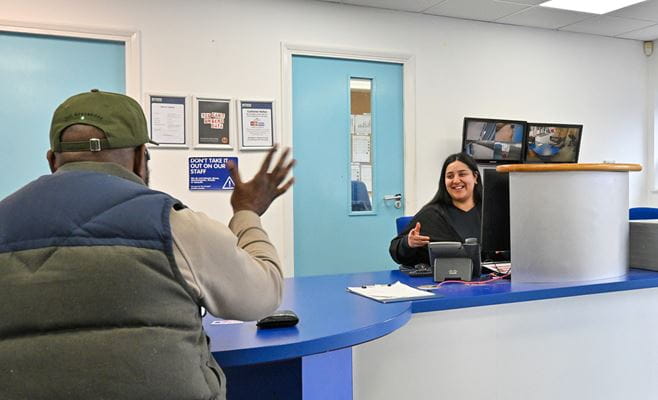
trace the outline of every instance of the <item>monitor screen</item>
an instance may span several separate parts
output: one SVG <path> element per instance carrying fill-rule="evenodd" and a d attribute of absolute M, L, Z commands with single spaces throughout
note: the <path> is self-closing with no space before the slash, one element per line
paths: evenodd
<path fill-rule="evenodd" d="M 462 150 L 471 156 L 479 163 L 491 163 L 495 164 L 499 163 L 522 162 L 525 150 L 526 125 L 525 121 L 474 118 L 466 117 L 464 121 L 463 131 Z"/>
<path fill-rule="evenodd" d="M 481 258 L 483 262 L 495 261 L 498 262 L 506 262 L 510 261 L 510 211 L 509 188 L 509 173 L 498 173 L 494 168 L 484 168 L 483 173 L 482 214 L 481 221 L 482 225 L 481 230 Z"/>
<path fill-rule="evenodd" d="M 527 136 L 527 142 L 526 163 L 577 163 L 578 159 L 582 131 L 583 125 L 550 124 L 548 123 L 528 123 Z"/>

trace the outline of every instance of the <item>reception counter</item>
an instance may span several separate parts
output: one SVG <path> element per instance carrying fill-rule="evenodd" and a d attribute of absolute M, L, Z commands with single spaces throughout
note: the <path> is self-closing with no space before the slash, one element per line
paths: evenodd
<path fill-rule="evenodd" d="M 513 282 L 568 282 L 619 277 L 626 273 L 629 260 L 629 225 L 628 220 L 629 198 L 629 173 L 642 170 L 640 164 L 611 164 L 603 163 L 559 164 L 512 164 L 496 166 L 498 173 L 509 173 L 510 225 L 511 257 L 514 262 Z"/>
<path fill-rule="evenodd" d="M 457 399 L 498 398 L 502 399 L 611 398 L 624 394 L 634 398 L 658 398 L 658 385 L 652 377 L 658 372 L 658 307 L 658 272 L 631 269 L 628 275 L 613 279 L 565 284 L 513 284 L 507 279 L 483 285 L 446 284 L 436 290 L 437 298 L 384 304 L 346 292 L 346 287 L 399 281 L 414 286 L 432 283 L 430 278 L 411 278 L 397 271 L 295 278 L 286 280 L 282 309 L 292 309 L 300 316 L 300 323 L 295 327 L 259 331 L 253 322 L 226 324 L 211 317 L 205 319 L 204 326 L 211 339 L 211 351 L 228 375 L 228 398 L 347 399 L 448 398 Z"/>

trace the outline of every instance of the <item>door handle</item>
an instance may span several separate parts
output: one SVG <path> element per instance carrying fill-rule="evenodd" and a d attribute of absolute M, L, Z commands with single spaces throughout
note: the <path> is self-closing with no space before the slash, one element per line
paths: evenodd
<path fill-rule="evenodd" d="M 392 195 L 386 195 L 382 198 L 386 201 L 391 201 L 391 200 L 395 201 L 394 204 L 395 208 L 401 208 L 401 204 L 402 194 L 400 193 Z"/>
<path fill-rule="evenodd" d="M 394 200 L 398 201 L 402 199 L 402 196 L 399 192 L 398 194 L 392 195 L 385 195 L 383 198 L 385 201 Z"/>

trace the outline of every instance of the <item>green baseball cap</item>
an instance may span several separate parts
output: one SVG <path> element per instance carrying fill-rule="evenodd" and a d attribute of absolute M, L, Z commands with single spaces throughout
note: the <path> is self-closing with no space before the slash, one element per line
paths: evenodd
<path fill-rule="evenodd" d="M 93 88 L 91 91 L 75 95 L 67 99 L 55 110 L 51 124 L 50 135 L 51 149 L 55 152 L 99 151 L 109 149 L 136 147 L 148 142 L 149 143 L 157 144 L 149 139 L 146 120 L 141 107 L 134 99 L 122 94 L 103 92 Z M 61 133 L 70 126 L 77 124 L 92 125 L 105 133 L 105 139 L 91 139 L 87 141 L 61 142 Z"/>

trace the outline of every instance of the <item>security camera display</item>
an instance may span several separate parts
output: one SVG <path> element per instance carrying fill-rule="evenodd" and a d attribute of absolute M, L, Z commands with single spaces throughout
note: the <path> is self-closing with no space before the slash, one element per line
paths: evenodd
<path fill-rule="evenodd" d="M 582 130 L 582 125 L 549 124 L 539 123 L 528 123 L 526 163 L 576 163 L 578 159 Z"/>
<path fill-rule="evenodd" d="M 463 151 L 470 155 L 479 163 L 492 163 L 519 162 L 523 161 L 526 127 L 526 123 L 522 121 L 487 119 L 471 118 L 464 118 L 463 139 Z"/>

